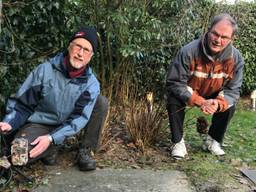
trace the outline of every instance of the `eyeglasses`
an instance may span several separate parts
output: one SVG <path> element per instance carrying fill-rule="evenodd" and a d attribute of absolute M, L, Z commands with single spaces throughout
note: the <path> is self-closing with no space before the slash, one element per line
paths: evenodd
<path fill-rule="evenodd" d="M 83 54 L 86 55 L 93 53 L 92 52 L 92 50 L 88 49 L 89 48 L 84 47 L 81 45 L 74 42 L 71 42 L 71 43 L 73 46 L 72 47 L 74 51 L 79 52 L 82 50 L 83 50 Z"/>
<path fill-rule="evenodd" d="M 214 39 L 219 39 L 220 37 L 221 41 L 226 42 L 232 39 L 232 37 L 222 36 L 215 31 L 210 31 L 210 33 Z"/>

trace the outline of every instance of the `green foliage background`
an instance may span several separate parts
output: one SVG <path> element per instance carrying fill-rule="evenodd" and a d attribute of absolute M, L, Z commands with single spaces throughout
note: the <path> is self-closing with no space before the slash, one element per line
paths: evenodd
<path fill-rule="evenodd" d="M 200 0 L 196 1 L 182 0 L 178 1 L 174 0 L 94 0 L 90 1 L 74 0 L 50 0 L 46 1 L 40 0 L 3 0 L 3 7 L 1 20 L 0 43 L 0 97 L 2 106 L 8 96 L 14 92 L 32 68 L 57 52 L 64 50 L 67 45 L 71 33 L 78 28 L 85 25 L 95 25 L 99 33 L 100 46 L 92 64 L 101 82 L 103 93 L 115 101 L 127 99 L 135 86 L 141 96 L 149 91 L 153 91 L 158 99 L 162 99 L 164 94 L 166 70 L 173 57 L 181 46 L 198 37 L 207 30 L 209 20 L 216 14 L 222 12 L 228 12 L 236 18 L 240 28 L 238 36 L 234 43 L 244 57 L 246 64 L 244 76 L 243 94 L 247 94 L 256 88 L 256 49 L 256 11 L 256 3 L 242 3 L 234 5 L 223 5 L 215 4 L 209 0 Z"/>

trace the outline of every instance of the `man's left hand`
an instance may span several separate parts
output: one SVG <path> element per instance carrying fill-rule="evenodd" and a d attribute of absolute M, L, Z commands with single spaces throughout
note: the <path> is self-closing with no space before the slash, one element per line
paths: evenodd
<path fill-rule="evenodd" d="M 202 112 L 208 115 L 211 114 L 211 115 L 215 113 L 218 109 L 218 101 L 215 99 L 210 99 L 208 100 L 207 100 L 202 104 L 200 108 L 201 108 Z"/>
<path fill-rule="evenodd" d="M 38 156 L 44 152 L 45 151 L 46 151 L 50 144 L 51 143 L 49 139 L 48 135 L 43 135 L 45 136 L 40 136 L 34 140 L 31 144 L 31 145 L 35 145 L 35 147 L 31 150 L 30 150 L 29 154 L 30 158 L 34 158 Z"/>

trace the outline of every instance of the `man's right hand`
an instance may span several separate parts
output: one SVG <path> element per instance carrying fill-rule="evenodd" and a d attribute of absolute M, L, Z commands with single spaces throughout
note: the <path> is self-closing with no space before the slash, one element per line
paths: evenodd
<path fill-rule="evenodd" d="M 200 106 L 202 112 L 208 115 L 211 114 L 211 115 L 215 113 L 217 111 L 218 107 L 218 101 L 215 99 L 207 99 L 209 100 L 205 100 L 205 101 L 201 106 L 201 108 Z"/>
<path fill-rule="evenodd" d="M 5 122 L 0 122 L 0 132 L 4 134 L 9 133 L 7 132 L 11 131 L 12 128 L 10 124 Z"/>

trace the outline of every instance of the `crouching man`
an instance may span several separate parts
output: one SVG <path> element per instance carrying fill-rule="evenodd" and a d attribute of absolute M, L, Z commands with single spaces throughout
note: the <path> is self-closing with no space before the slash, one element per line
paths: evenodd
<path fill-rule="evenodd" d="M 108 111 L 108 102 L 106 98 L 100 95 L 100 86 L 98 81 L 90 68 L 89 63 L 97 48 L 97 31 L 92 27 L 85 27 L 75 33 L 70 39 L 67 51 L 59 54 L 38 66 L 31 72 L 14 97 L 9 99 L 7 105 L 7 113 L 0 125 L 0 131 L 4 134 L 9 144 L 13 139 L 20 138 L 25 138 L 28 142 L 28 163 L 40 159 L 45 163 L 51 165 L 55 164 L 58 151 L 58 145 L 62 145 L 66 138 L 79 133 L 83 130 L 83 137 L 80 137 L 80 147 L 77 156 L 77 163 L 80 170 L 85 171 L 96 169 L 96 163 L 91 154 L 91 150 L 95 150 L 97 147 L 102 128 Z"/>
<path fill-rule="evenodd" d="M 183 125 L 185 114 L 184 109 L 186 105 L 199 107 L 203 113 L 212 115 L 212 122 L 208 134 L 208 138 L 204 144 L 209 151 L 215 155 L 224 155 L 225 153 L 221 146 L 228 124 L 234 113 L 236 103 L 240 96 L 240 90 L 242 83 L 243 75 L 242 77 L 244 62 L 240 53 L 232 44 L 233 37 L 237 29 L 237 25 L 233 18 L 227 14 L 222 14 L 215 17 L 212 22 L 207 33 L 203 35 L 200 39 L 195 40 L 181 48 L 171 64 L 167 76 L 167 107 L 172 138 L 173 145 L 172 156 L 176 158 L 183 158 L 187 153 L 183 135 Z"/>

